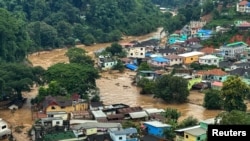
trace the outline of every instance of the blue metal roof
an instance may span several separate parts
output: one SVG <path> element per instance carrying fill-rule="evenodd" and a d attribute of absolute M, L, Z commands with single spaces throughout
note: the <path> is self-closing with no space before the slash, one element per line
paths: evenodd
<path fill-rule="evenodd" d="M 126 67 L 129 69 L 135 71 L 133 70 L 137 70 L 138 67 L 136 65 L 130 64 L 126 64 Z"/>
<path fill-rule="evenodd" d="M 162 62 L 168 62 L 169 60 L 162 57 L 156 57 L 152 59 L 153 61 Z"/>

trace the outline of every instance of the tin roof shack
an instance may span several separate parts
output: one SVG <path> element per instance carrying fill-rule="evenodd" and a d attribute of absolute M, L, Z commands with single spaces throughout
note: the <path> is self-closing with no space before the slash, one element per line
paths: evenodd
<path fill-rule="evenodd" d="M 86 123 L 82 123 L 77 125 L 73 125 L 72 128 L 74 130 L 77 132 L 83 132 L 83 134 L 87 136 L 96 134 L 101 133 L 105 133 L 109 130 L 107 129 L 115 129 L 117 130 L 122 128 L 122 125 L 119 123 L 109 123 L 93 122 L 84 122 Z"/>
<path fill-rule="evenodd" d="M 91 111 L 92 115 L 93 115 L 94 119 L 100 122 L 101 121 L 107 121 L 107 116 L 102 110 L 99 110 L 95 111 Z"/>
<path fill-rule="evenodd" d="M 70 113 L 70 119 L 84 119 L 88 120 L 93 119 L 93 116 L 90 111 L 74 111 Z"/>
<path fill-rule="evenodd" d="M 117 114 L 119 109 L 125 108 L 129 108 L 129 106 L 125 104 L 120 103 L 118 104 L 114 104 L 106 106 L 103 107 L 105 108 L 101 110 L 107 115 L 110 115 Z"/>
<path fill-rule="evenodd" d="M 11 131 L 8 127 L 8 126 L 7 122 L 0 118 L 0 139 L 8 136 L 11 135 Z"/>
<path fill-rule="evenodd" d="M 138 106 L 136 107 L 132 107 L 119 109 L 117 113 L 119 114 L 123 114 L 125 117 L 125 119 L 129 119 L 132 117 L 128 114 L 135 112 L 138 112 L 143 111 L 142 107 Z"/>
<path fill-rule="evenodd" d="M 140 121 L 143 120 L 143 121 L 148 120 L 148 114 L 144 111 L 137 111 L 139 112 L 135 112 L 129 113 L 130 118 L 134 120 Z"/>

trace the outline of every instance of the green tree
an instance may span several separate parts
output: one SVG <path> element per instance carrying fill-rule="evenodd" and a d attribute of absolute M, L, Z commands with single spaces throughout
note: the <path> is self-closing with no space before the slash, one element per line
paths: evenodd
<path fill-rule="evenodd" d="M 162 98 L 164 100 L 168 102 L 177 102 L 179 103 L 186 102 L 187 98 L 189 94 L 188 86 L 188 82 L 186 79 L 176 76 L 166 75 L 164 75 L 156 79 L 155 84 L 154 93 L 154 97 L 158 98 Z"/>
<path fill-rule="evenodd" d="M 181 111 L 180 113 L 177 109 L 171 108 L 166 108 L 164 114 L 165 118 L 166 116 L 167 121 L 173 120 L 176 124 L 178 120 L 181 115 Z"/>
<path fill-rule="evenodd" d="M 192 116 L 190 116 L 186 118 L 179 123 L 177 127 L 179 129 L 193 126 L 198 125 L 198 119 L 197 119 Z"/>
<path fill-rule="evenodd" d="M 36 71 L 33 71 L 33 68 L 20 63 L 21 64 L 11 63 L 7 63 L 9 64 L 3 63 L 0 66 L 0 75 L 1 75 L 0 79 L 4 80 L 3 81 L 2 83 L 4 84 L 3 91 L 11 97 L 16 97 L 20 99 L 22 98 L 22 92 L 25 91 L 30 91 L 33 86 L 34 83 L 38 83 L 40 82 L 40 78 L 42 78 L 42 74 L 36 73 Z"/>
<path fill-rule="evenodd" d="M 48 69 L 45 74 L 46 83 L 47 82 L 54 81 L 58 82 L 61 87 L 65 88 L 67 92 L 71 94 L 73 93 L 86 94 L 86 93 L 88 90 L 96 88 L 96 84 L 95 80 L 100 77 L 99 76 L 98 72 L 93 66 L 89 65 L 84 65 L 73 63 L 68 64 L 62 63 L 58 63 L 48 68 Z"/>
<path fill-rule="evenodd" d="M 112 69 L 115 70 L 119 70 L 119 72 L 124 72 L 125 68 L 125 67 L 121 60 L 118 60 L 116 65 L 114 65 Z"/>
<path fill-rule="evenodd" d="M 71 63 L 75 63 L 83 65 L 87 65 L 94 66 L 94 59 L 93 61 L 91 57 L 87 55 L 87 53 L 84 49 L 73 47 L 75 48 L 72 48 L 68 49 L 68 51 L 64 54 L 69 58 L 69 62 Z"/>
<path fill-rule="evenodd" d="M 208 109 L 221 109 L 222 107 L 222 101 L 223 103 L 220 92 L 219 90 L 209 90 L 205 92 L 205 94 L 203 106 Z"/>
<path fill-rule="evenodd" d="M 239 76 L 229 76 L 226 81 L 223 82 L 223 86 L 221 90 L 221 94 L 223 101 L 223 106 L 226 111 L 238 110 L 242 111 L 246 111 L 246 103 L 245 105 L 244 100 L 245 98 L 247 93 L 249 93 L 249 86 L 244 82 L 242 80 Z"/>
<path fill-rule="evenodd" d="M 147 62 L 142 62 L 139 66 L 137 70 L 138 71 L 143 71 L 152 70 L 152 69 L 148 64 Z"/>
<path fill-rule="evenodd" d="M 249 125 L 250 123 L 250 115 L 247 113 L 243 111 L 233 110 L 229 112 L 224 112 L 219 114 L 216 118 L 216 124 L 227 125 Z"/>
<path fill-rule="evenodd" d="M 116 42 L 114 43 L 112 43 L 110 47 L 108 47 L 105 49 L 106 51 L 111 53 L 112 56 L 116 55 L 120 55 L 118 54 L 122 53 L 122 46 Z"/>
<path fill-rule="evenodd" d="M 153 92 L 153 90 L 155 86 L 155 82 L 152 80 L 150 80 L 146 78 L 142 78 L 142 80 L 141 78 L 137 84 L 138 86 L 142 88 L 140 93 L 143 94 L 152 94 Z"/>

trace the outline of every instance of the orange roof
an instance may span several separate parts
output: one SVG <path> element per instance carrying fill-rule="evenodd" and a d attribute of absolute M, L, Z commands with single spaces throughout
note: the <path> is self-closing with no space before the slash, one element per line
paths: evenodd
<path fill-rule="evenodd" d="M 200 52 L 202 52 L 206 54 L 211 54 L 217 51 L 213 48 L 211 47 L 205 47 L 201 49 Z"/>
<path fill-rule="evenodd" d="M 220 69 L 211 69 L 213 70 L 199 71 L 198 70 L 197 74 L 206 75 L 212 75 L 223 76 L 228 74 Z"/>
<path fill-rule="evenodd" d="M 239 5 L 243 6 L 248 4 L 248 1 L 244 0 L 240 2 Z"/>
<path fill-rule="evenodd" d="M 217 86 L 222 87 L 223 85 L 223 83 L 221 82 L 216 81 L 212 83 L 213 86 Z"/>

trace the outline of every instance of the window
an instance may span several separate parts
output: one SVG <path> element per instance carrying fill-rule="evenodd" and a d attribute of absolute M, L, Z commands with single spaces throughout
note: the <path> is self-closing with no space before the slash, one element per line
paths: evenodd
<path fill-rule="evenodd" d="M 200 140 L 200 137 L 197 137 L 197 140 Z"/>
<path fill-rule="evenodd" d="M 50 114 L 49 113 L 48 117 L 54 117 L 54 115 Z"/>
<path fill-rule="evenodd" d="M 143 55 L 143 53 L 140 54 Z"/>
<path fill-rule="evenodd" d="M 61 106 L 61 109 L 64 109 L 65 107 L 66 106 Z"/>
<path fill-rule="evenodd" d="M 129 54 L 132 56 L 133 56 L 133 53 Z"/>
<path fill-rule="evenodd" d="M 119 140 L 122 140 L 122 137 L 119 137 Z"/>
<path fill-rule="evenodd" d="M 3 125 L 2 128 L 3 129 L 7 128 L 7 126 L 5 125 Z"/>
<path fill-rule="evenodd" d="M 53 105 L 51 108 L 52 109 L 56 109 Z"/>
<path fill-rule="evenodd" d="M 139 48 L 142 50 L 143 50 L 143 48 Z"/>
<path fill-rule="evenodd" d="M 193 60 L 193 58 L 190 59 Z"/>
<path fill-rule="evenodd" d="M 174 60 L 177 61 L 177 59 Z"/>
<path fill-rule="evenodd" d="M 188 135 L 186 135 L 186 138 L 188 138 Z"/>
<path fill-rule="evenodd" d="M 214 60 L 215 64 L 217 61 L 218 60 Z"/>
<path fill-rule="evenodd" d="M 56 121 L 57 126 L 59 124 L 61 123 L 58 121 Z"/>

